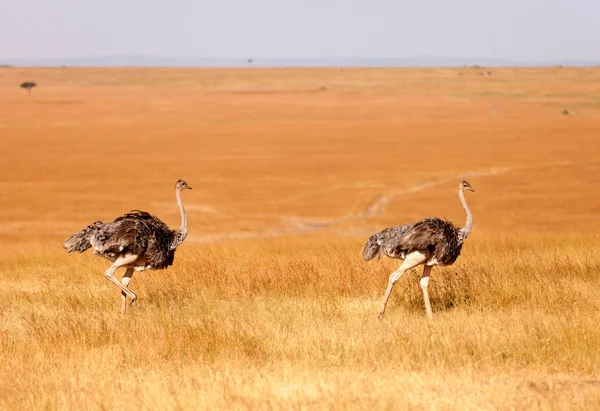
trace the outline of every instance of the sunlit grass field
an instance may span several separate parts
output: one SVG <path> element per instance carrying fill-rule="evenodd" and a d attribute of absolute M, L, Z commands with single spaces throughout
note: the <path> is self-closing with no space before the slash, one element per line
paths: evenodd
<path fill-rule="evenodd" d="M 600 69 L 210 69 L 7 69 L 0 69 L 0 350 L 0 409 L 600 409 L 600 197 L 600 104 Z M 110 263 L 90 254 L 66 254 L 61 242 L 94 220 L 107 221 L 131 209 L 148 210 L 175 228 L 179 221 L 172 188 L 179 177 L 194 187 L 183 195 L 190 222 L 190 235 L 177 251 L 174 265 L 167 270 L 136 273 L 131 284 L 139 303 L 124 316 L 119 314 L 119 291 L 102 276 Z M 463 178 L 476 190 L 467 194 L 476 225 L 454 266 L 433 269 L 429 290 L 435 319 L 427 321 L 418 280 L 421 269 L 408 273 L 397 283 L 384 318 L 377 321 L 377 308 L 389 275 L 400 263 L 386 259 L 363 262 L 360 248 L 371 233 L 391 225 L 407 223 L 424 216 L 444 216 L 461 226 L 465 218 L 455 191 Z M 30 97 L 17 86 L 23 81 L 38 82 Z"/>

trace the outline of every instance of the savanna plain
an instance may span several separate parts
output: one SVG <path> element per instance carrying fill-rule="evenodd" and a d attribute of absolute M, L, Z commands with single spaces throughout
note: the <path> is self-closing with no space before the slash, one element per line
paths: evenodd
<path fill-rule="evenodd" d="M 489 68 L 472 67 L 447 69 L 168 69 L 0 68 L 0 409 L 600 409 L 600 68 Z M 64 239 L 96 220 L 108 221 L 134 208 L 149 211 L 174 228 L 180 223 L 172 187 L 180 177 L 194 189 L 183 193 L 191 231 L 168 270 L 135 273 L 131 285 L 138 296 L 138 306 L 119 314 L 120 291 L 102 275 L 110 263 L 91 254 L 68 254 L 61 248 Z M 363 262 L 360 249 L 370 234 L 389 226 L 408 223 L 425 216 L 445 216 L 461 227 L 466 217 L 455 192 L 464 178 L 476 191 L 465 195 L 474 215 L 474 228 L 454 266 L 433 269 L 429 290 L 435 319 L 427 320 L 418 280 L 421 268 L 398 280 L 384 318 L 377 320 L 377 308 L 389 275 L 401 262 L 385 259 Z M 30 96 L 17 86 L 24 81 L 38 82 Z"/>

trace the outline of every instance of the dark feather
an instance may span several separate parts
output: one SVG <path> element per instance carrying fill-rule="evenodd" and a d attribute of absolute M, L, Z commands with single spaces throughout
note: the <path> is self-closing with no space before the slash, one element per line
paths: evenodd
<path fill-rule="evenodd" d="M 81 231 L 76 233 L 69 238 L 64 242 L 63 246 L 68 253 L 72 252 L 77 251 L 81 253 L 85 251 L 91 247 L 91 238 L 103 225 L 102 221 L 97 221 L 85 228 Z"/>
<path fill-rule="evenodd" d="M 71 237 L 64 245 L 68 252 L 82 249 L 81 243 L 84 247 L 83 251 L 93 245 L 94 253 L 104 257 L 113 262 L 121 256 L 132 254 L 140 257 L 136 265 L 153 269 L 163 269 L 173 264 L 174 252 L 170 247 L 175 238 L 175 232 L 158 218 L 146 212 L 138 210 L 133 210 L 109 223 L 103 224 L 98 222 Z"/>
<path fill-rule="evenodd" d="M 362 251 L 363 257 L 365 261 L 369 261 L 376 257 L 376 256 L 380 256 L 381 248 L 378 242 L 378 237 L 376 233 L 370 237 L 364 245 Z"/>
<path fill-rule="evenodd" d="M 411 224 L 387 228 L 371 236 L 362 250 L 374 250 L 374 244 L 378 244 L 380 248 L 379 252 L 389 257 L 403 259 L 411 252 L 419 250 L 428 250 L 431 254 L 431 259 L 437 261 L 439 265 L 449 265 L 454 263 L 460 254 L 462 245 L 459 241 L 458 230 L 450 221 L 440 218 L 432 217 L 423 219 Z M 367 260 L 372 258 L 376 255 L 371 251 L 367 252 L 363 251 L 363 257 Z"/>

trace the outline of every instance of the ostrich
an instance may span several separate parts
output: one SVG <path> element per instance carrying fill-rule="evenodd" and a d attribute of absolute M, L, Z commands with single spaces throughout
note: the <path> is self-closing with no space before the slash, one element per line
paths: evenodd
<path fill-rule="evenodd" d="M 181 216 L 181 225 L 178 229 L 172 230 L 158 218 L 144 211 L 134 210 L 108 223 L 97 221 L 72 236 L 64 242 L 63 246 L 69 253 L 74 251 L 83 252 L 92 246 L 95 254 L 110 260 L 114 264 L 105 271 L 105 277 L 116 285 L 121 291 L 121 313 L 125 314 L 127 297 L 131 297 L 131 305 L 135 306 L 137 296 L 128 287 L 134 271 L 141 271 L 153 269 L 164 269 L 173 264 L 175 250 L 186 238 L 188 231 L 187 219 L 181 197 L 181 191 L 185 189 L 191 189 L 186 182 L 180 179 L 176 182 L 175 191 L 176 200 Z M 120 283 L 114 276 L 115 271 L 121 267 L 126 267 L 126 271 Z"/>
<path fill-rule="evenodd" d="M 463 243 L 472 230 L 472 215 L 464 197 L 464 191 L 474 191 L 468 182 L 462 180 L 458 189 L 458 195 L 466 213 L 466 222 L 463 228 L 457 228 L 450 221 L 436 217 L 424 218 L 411 224 L 404 225 L 387 228 L 371 236 L 363 246 L 363 259 L 368 261 L 382 254 L 390 258 L 403 260 L 401 266 L 390 275 L 388 285 L 379 308 L 378 318 L 381 318 L 385 311 L 393 286 L 406 271 L 423 263 L 424 268 L 420 283 L 423 293 L 427 318 L 433 317 L 427 289 L 431 270 L 434 265 L 443 266 L 453 264 L 459 256 Z"/>

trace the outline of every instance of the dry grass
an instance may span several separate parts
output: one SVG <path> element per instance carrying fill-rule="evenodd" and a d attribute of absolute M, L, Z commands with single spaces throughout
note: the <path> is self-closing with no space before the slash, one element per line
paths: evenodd
<path fill-rule="evenodd" d="M 407 406 L 453 408 L 590 406 L 599 402 L 600 310 L 598 239 L 554 239 L 500 240 L 491 254 L 489 242 L 472 240 L 457 266 L 436 271 L 431 288 L 435 322 L 426 321 L 416 275 L 407 275 L 399 283 L 385 320 L 375 319 L 377 303 L 392 265 L 385 262 L 367 265 L 358 257 L 359 240 L 331 240 L 316 237 L 244 243 L 182 247 L 176 270 L 138 274 L 135 286 L 141 305 L 124 318 L 117 313 L 117 291 L 102 280 L 103 263 L 88 256 L 67 256 L 40 250 L 4 259 L 1 270 L 8 275 L 1 282 L 2 343 L 3 407 L 58 408 L 85 407 L 90 401 L 98 407 L 165 408 L 236 405 L 263 408 L 311 407 L 326 408 Z"/>
<path fill-rule="evenodd" d="M 0 170 L 0 409 L 187 409 L 194 408 L 327 409 L 366 408 L 389 409 L 576 409 L 600 407 L 600 254 L 599 153 L 597 100 L 600 69 L 495 70 L 486 77 L 462 70 L 150 70 L 0 69 L 0 145 L 5 156 Z M 174 266 L 167 271 L 136 273 L 132 283 L 140 304 L 125 317 L 118 314 L 118 291 L 101 276 L 108 263 L 90 255 L 66 255 L 59 245 L 71 232 L 96 219 L 108 220 L 131 208 L 143 208 L 174 224 L 177 220 L 171 185 L 181 176 L 195 188 L 183 195 L 190 215 L 191 235 L 178 251 Z M 376 321 L 376 309 L 395 261 L 362 262 L 359 250 L 369 232 L 426 215 L 443 215 L 460 222 L 463 218 L 454 188 L 466 176 L 477 192 L 468 196 L 477 224 L 455 266 L 433 270 L 430 292 L 435 320 L 427 321 L 416 273 L 409 273 L 398 282 L 384 320 Z M 40 85 L 29 98 L 18 90 L 19 81 L 34 80 Z M 563 106 L 575 114 L 562 117 Z"/>

